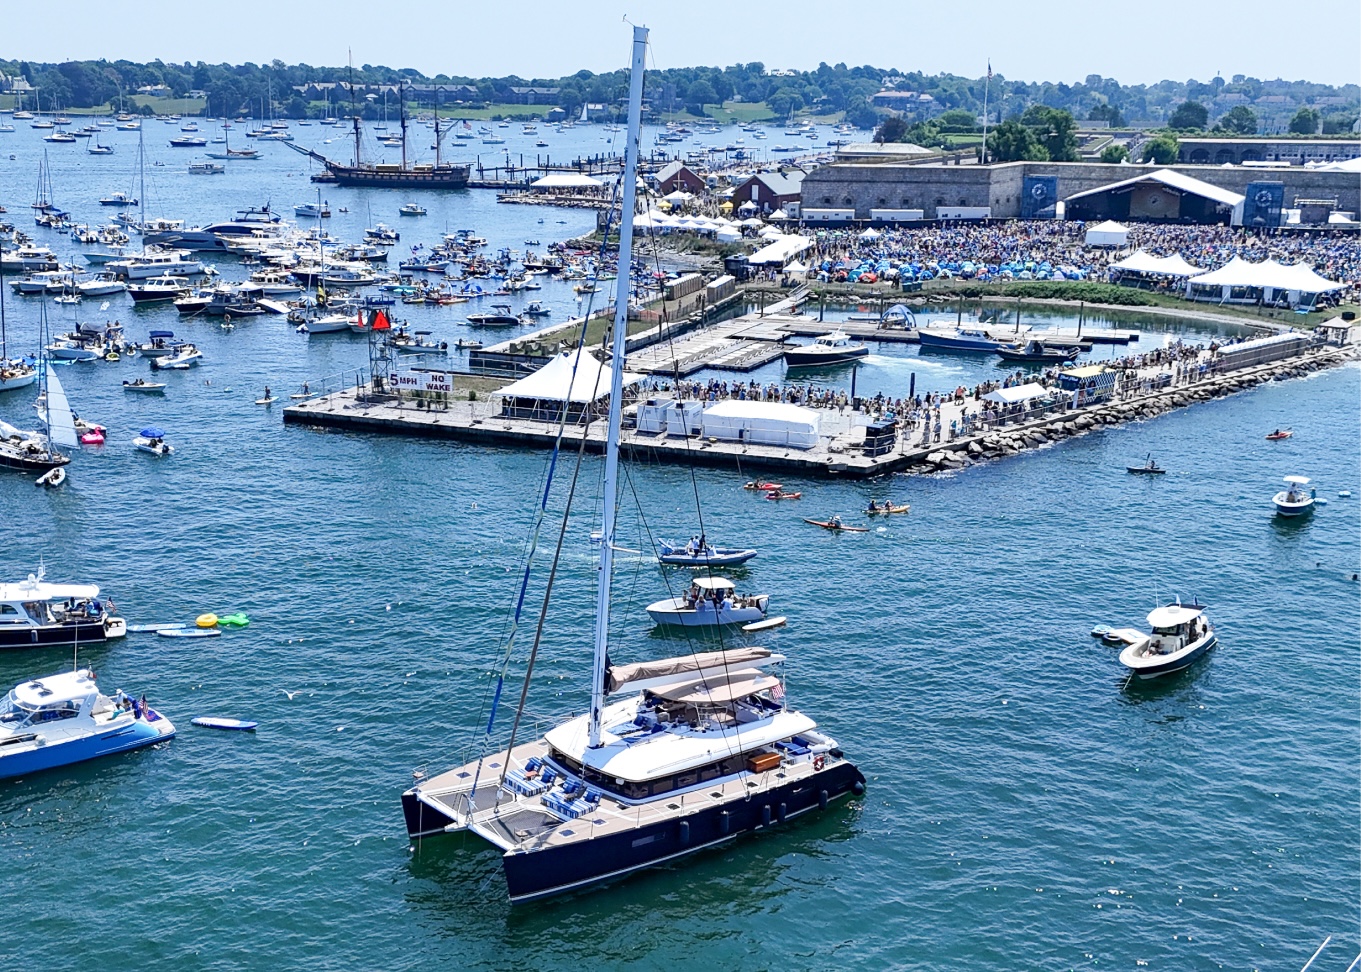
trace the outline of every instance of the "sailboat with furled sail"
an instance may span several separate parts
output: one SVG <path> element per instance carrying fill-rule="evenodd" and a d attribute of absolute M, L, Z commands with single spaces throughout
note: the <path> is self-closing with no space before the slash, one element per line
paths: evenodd
<path fill-rule="evenodd" d="M 534 657 L 532 652 L 507 746 L 448 771 L 431 777 L 420 771 L 402 799 L 407 830 L 412 839 L 467 830 L 499 849 L 510 899 L 519 902 L 578 889 L 728 842 L 747 832 L 771 828 L 865 789 L 865 778 L 832 738 L 819 731 L 814 720 L 789 704 L 780 667 L 785 657 L 762 647 L 729 648 L 630 664 L 610 664 L 608 648 L 624 372 L 616 366 L 611 371 L 589 710 L 530 741 L 516 742 Z M 613 361 L 623 362 L 628 308 L 646 29 L 634 27 L 629 102 L 629 126 L 622 189 L 619 266 L 613 333 Z M 494 688 L 486 739 L 490 739 L 505 678 L 504 668 Z M 513 624 L 503 658 L 509 659 L 516 628 Z"/>

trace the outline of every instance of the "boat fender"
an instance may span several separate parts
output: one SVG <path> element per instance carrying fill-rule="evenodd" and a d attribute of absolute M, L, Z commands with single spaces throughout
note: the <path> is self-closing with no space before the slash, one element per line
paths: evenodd
<path fill-rule="evenodd" d="M 778 810 L 778 819 L 782 822 L 786 821 L 787 813 L 787 804 L 784 802 L 780 802 Z"/>
<path fill-rule="evenodd" d="M 681 821 L 679 824 L 679 834 L 681 845 L 688 845 L 690 841 L 690 825 L 688 821 Z"/>
<path fill-rule="evenodd" d="M 729 834 L 731 827 L 731 816 L 729 812 L 725 810 L 720 813 L 720 829 L 722 834 L 725 835 Z"/>
<path fill-rule="evenodd" d="M 813 758 L 813 767 L 815 771 L 821 771 L 825 765 L 825 756 L 819 754 Z"/>
<path fill-rule="evenodd" d="M 772 819 L 771 804 L 765 804 L 762 809 L 762 825 L 768 827 L 771 825 Z"/>
<path fill-rule="evenodd" d="M 818 804 L 820 809 L 824 810 L 827 808 L 829 801 L 829 795 L 826 789 L 819 790 Z"/>
<path fill-rule="evenodd" d="M 852 786 L 853 793 L 858 796 L 864 794 L 865 790 L 865 784 L 857 780 Z"/>

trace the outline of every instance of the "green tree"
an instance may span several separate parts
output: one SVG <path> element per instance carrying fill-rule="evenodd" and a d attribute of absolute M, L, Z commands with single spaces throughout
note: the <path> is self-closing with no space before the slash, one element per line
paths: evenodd
<path fill-rule="evenodd" d="M 884 119 L 874 134 L 873 140 L 878 143 L 901 142 L 906 141 L 908 126 L 903 118 L 895 114 Z"/>
<path fill-rule="evenodd" d="M 687 105 L 701 108 L 705 105 L 717 103 L 718 97 L 714 88 L 708 81 L 701 79 L 691 84 L 687 90 L 685 99 Z"/>
<path fill-rule="evenodd" d="M 855 96 L 847 100 L 844 117 L 846 122 L 859 128 L 874 128 L 879 118 L 878 114 L 863 96 Z"/>
<path fill-rule="evenodd" d="M 955 133 L 971 133 L 979 130 L 979 126 L 973 112 L 961 109 L 953 109 L 943 113 L 934 120 L 940 131 Z"/>
<path fill-rule="evenodd" d="M 1076 123 L 1071 113 L 1065 110 L 1051 108 L 1044 105 L 1032 105 L 1022 114 L 1021 123 L 1032 130 L 1036 138 L 1046 151 L 1048 159 L 1054 161 L 1077 161 L 1079 157 L 1076 133 Z"/>
<path fill-rule="evenodd" d="M 1347 134 L 1351 132 L 1358 118 L 1356 112 L 1331 114 L 1323 118 L 1322 125 L 1322 134 L 1329 135 Z"/>
<path fill-rule="evenodd" d="M 1179 143 L 1175 136 L 1168 134 L 1164 134 L 1148 141 L 1143 147 L 1141 154 L 1142 161 L 1147 162 L 1151 161 L 1161 165 L 1170 165 L 1177 161 L 1179 154 Z"/>
<path fill-rule="evenodd" d="M 1118 164 L 1129 159 L 1129 151 L 1125 145 L 1117 143 L 1111 143 L 1104 147 L 1100 155 L 1100 161 L 1109 164 Z"/>
<path fill-rule="evenodd" d="M 1182 130 L 1204 130 L 1208 123 L 1208 109 L 1203 105 L 1197 102 L 1188 100 L 1179 105 L 1168 119 L 1168 126 L 1173 129 Z"/>
<path fill-rule="evenodd" d="M 791 87 L 782 87 L 767 99 L 767 103 L 773 113 L 780 118 L 788 117 L 803 107 L 803 100 L 801 95 Z"/>
<path fill-rule="evenodd" d="M 1241 136 L 1256 134 L 1258 121 L 1254 112 L 1246 106 L 1239 105 L 1234 107 L 1222 117 L 1216 126 L 1216 131 Z"/>
<path fill-rule="evenodd" d="M 989 161 L 999 162 L 1022 161 L 1047 161 L 1049 157 L 1046 149 L 1039 142 L 1031 128 L 1014 119 L 1008 119 L 988 134 L 987 146 Z"/>
<path fill-rule="evenodd" d="M 1296 134 L 1311 135 L 1318 131 L 1320 122 L 1320 115 L 1317 110 L 1309 107 L 1301 107 L 1291 120 L 1289 124 L 1289 131 Z"/>
<path fill-rule="evenodd" d="M 1127 123 L 1119 109 L 1110 103 L 1102 103 L 1094 106 L 1088 114 L 1088 120 L 1106 121 L 1111 128 L 1121 128 Z"/>

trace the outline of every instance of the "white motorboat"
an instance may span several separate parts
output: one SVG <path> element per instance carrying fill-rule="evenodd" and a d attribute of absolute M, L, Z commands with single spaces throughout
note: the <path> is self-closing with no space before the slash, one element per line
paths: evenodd
<path fill-rule="evenodd" d="M 166 383 L 150 382 L 143 378 L 138 378 L 134 380 L 124 380 L 122 384 L 125 391 L 152 394 L 163 394 L 166 387 Z"/>
<path fill-rule="evenodd" d="M 47 345 L 44 349 L 51 358 L 56 360 L 84 362 L 97 360 L 101 355 L 99 351 L 74 341 L 59 339 Z"/>
<path fill-rule="evenodd" d="M 1292 475 L 1284 477 L 1286 488 L 1277 493 L 1273 497 L 1277 515 L 1284 517 L 1296 517 L 1311 513 L 1316 503 L 1316 489 L 1306 489 L 1310 482 L 1310 478 Z"/>
<path fill-rule="evenodd" d="M 90 279 L 76 283 L 75 287 L 80 296 L 89 297 L 106 296 L 126 292 L 128 286 L 113 274 L 109 273 L 102 273 Z"/>
<path fill-rule="evenodd" d="M 1187 604 L 1176 603 L 1153 610 L 1147 618 L 1152 633 L 1123 648 L 1119 661 L 1137 677 L 1147 679 L 1169 674 L 1185 669 L 1217 645 L 1217 637 L 1211 624 L 1205 614 L 1205 606 L 1198 603 Z"/>
<path fill-rule="evenodd" d="M 354 319 L 346 315 L 338 314 L 333 314 L 307 321 L 297 329 L 311 335 L 348 332 L 355 323 Z"/>
<path fill-rule="evenodd" d="M 145 697 L 136 701 L 119 690 L 112 698 L 101 693 L 91 670 L 81 669 L 20 682 L 0 704 L 0 778 L 12 778 L 148 746 L 174 737 L 175 729 L 171 721 L 146 705 Z"/>
<path fill-rule="evenodd" d="M 593 645 L 586 710 L 535 738 L 517 742 L 514 728 L 505 749 L 484 746 L 472 761 L 431 777 L 421 770 L 401 799 L 407 830 L 413 840 L 467 830 L 498 850 L 510 898 L 514 903 L 581 889 L 662 863 L 674 868 L 686 854 L 723 845 L 748 832 L 772 830 L 784 821 L 823 810 L 836 801 L 865 791 L 865 777 L 811 717 L 790 705 L 783 679 L 767 669 L 784 659 L 764 648 L 740 648 L 612 666 L 606 648 L 619 649 L 609 636 L 623 389 L 623 369 L 614 369 L 610 390 Z M 647 29 L 634 27 L 621 210 L 620 265 L 630 267 Z M 616 362 L 623 360 L 630 287 L 627 272 L 618 283 L 612 345 Z M 494 705 L 479 737 L 490 735 L 497 715 Z M 504 671 L 487 690 L 501 699 Z M 522 705 L 515 710 L 513 726 L 521 726 Z"/>
<path fill-rule="evenodd" d="M 147 252 L 124 260 L 109 262 L 105 267 L 110 271 L 132 280 L 145 280 L 169 275 L 190 276 L 205 273 L 203 265 L 186 251 L 178 250 Z"/>
<path fill-rule="evenodd" d="M 16 359 L 0 360 L 0 391 L 9 391 L 30 386 L 37 381 L 37 369 L 32 365 L 24 361 Z"/>
<path fill-rule="evenodd" d="M 141 451 L 161 457 L 170 456 L 175 452 L 174 448 L 164 440 L 164 431 L 154 427 L 143 428 L 139 435 L 134 437 L 132 441 L 135 448 Z"/>
<path fill-rule="evenodd" d="M 784 356 L 787 365 L 792 368 L 837 364 L 856 360 L 868 356 L 869 348 L 862 343 L 853 342 L 844 332 L 837 330 L 829 334 L 817 337 L 811 345 L 792 346 L 785 349 Z"/>
<path fill-rule="evenodd" d="M 184 344 L 177 348 L 171 354 L 152 358 L 150 362 L 152 368 L 164 370 L 185 370 L 200 363 L 203 357 L 202 353 L 193 344 Z"/>
<path fill-rule="evenodd" d="M 427 214 L 427 211 L 419 205 L 414 203 L 409 203 L 399 207 L 399 215 L 404 216 L 423 216 Z"/>
<path fill-rule="evenodd" d="M 768 595 L 737 595 L 732 580 L 716 577 L 694 577 L 688 592 L 682 596 L 660 600 L 647 606 L 646 611 L 656 624 L 690 627 L 721 626 L 748 623 L 765 619 L 769 600 Z"/>
<path fill-rule="evenodd" d="M 657 540 L 659 550 L 658 561 L 669 565 L 702 568 L 740 566 L 757 555 L 756 549 L 717 547 L 709 543 L 704 536 L 695 536 L 683 546 L 672 544 L 665 540 Z"/>
<path fill-rule="evenodd" d="M 61 486 L 65 481 L 67 473 L 64 466 L 58 466 L 37 477 L 34 484 L 36 485 L 48 488 L 56 488 Z"/>
<path fill-rule="evenodd" d="M 25 648 L 35 646 L 75 646 L 98 643 L 124 636 L 127 632 L 126 622 L 112 613 L 115 609 L 108 597 L 100 599 L 100 589 L 97 585 L 48 583 L 41 568 L 37 575 L 30 574 L 25 580 L 13 583 L 0 583 L 0 640 L 0 648 Z"/>

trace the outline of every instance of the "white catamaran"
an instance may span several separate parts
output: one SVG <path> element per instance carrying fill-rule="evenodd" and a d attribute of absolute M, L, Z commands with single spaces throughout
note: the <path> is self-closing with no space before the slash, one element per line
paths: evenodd
<path fill-rule="evenodd" d="M 466 829 L 503 851 L 503 867 L 511 901 L 524 901 L 580 888 L 729 841 L 746 832 L 772 827 L 865 788 L 864 777 L 831 738 L 819 732 L 813 719 L 788 705 L 782 677 L 770 671 L 785 658 L 764 648 L 735 648 L 625 665 L 609 665 L 607 653 L 624 370 L 612 369 L 603 498 L 603 522 L 589 713 L 560 723 L 537 740 L 516 744 L 513 729 L 508 747 L 433 777 L 417 772 L 415 785 L 402 795 L 406 826 L 413 839 Z M 612 360 L 624 361 L 646 28 L 634 28 L 628 135 L 622 193 L 619 267 Z"/>

